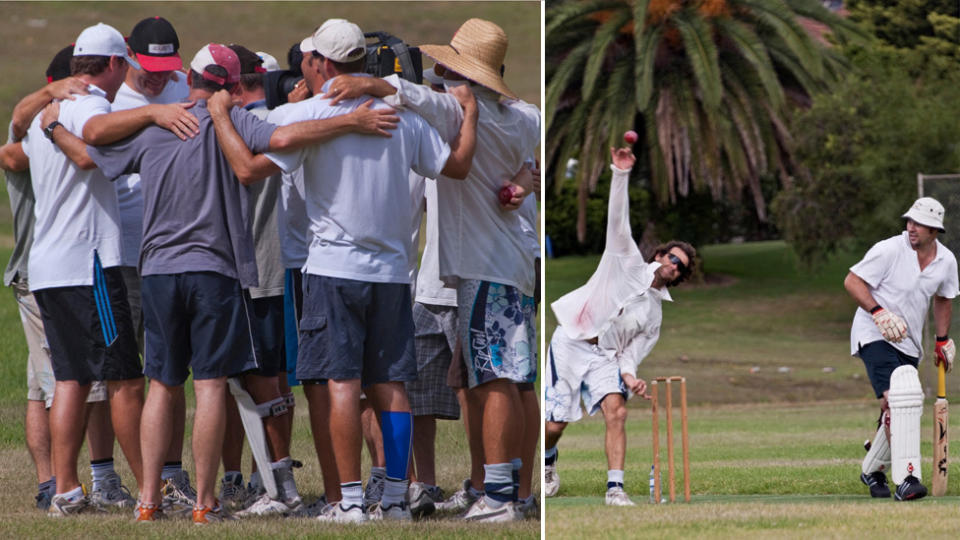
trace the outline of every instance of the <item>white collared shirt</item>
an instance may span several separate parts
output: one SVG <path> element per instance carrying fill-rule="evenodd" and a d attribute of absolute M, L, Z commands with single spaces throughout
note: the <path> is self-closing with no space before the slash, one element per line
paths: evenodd
<path fill-rule="evenodd" d="M 425 177 L 437 177 L 447 162 L 451 149 L 423 119 L 410 111 L 398 111 L 400 122 L 389 138 L 351 133 L 291 152 L 264 154 L 288 174 L 303 166 L 307 216 L 311 234 L 309 252 L 304 273 L 379 283 L 410 283 L 410 255 L 412 212 L 410 201 L 409 173 L 411 169 Z M 332 117 L 350 112 L 371 98 L 366 96 L 343 101 L 336 105 L 320 97 L 329 85 L 329 80 L 315 97 L 288 106 L 277 124 L 284 125 L 299 121 Z M 383 108 L 383 102 L 377 99 L 373 108 Z"/>
<path fill-rule="evenodd" d="M 36 220 L 28 267 L 31 291 L 55 287 L 93 285 L 93 254 L 96 250 L 104 269 L 120 265 L 120 235 L 117 196 L 114 186 L 98 168 L 83 171 L 75 164 L 51 141 L 46 138 L 40 126 L 41 118 L 39 114 L 33 120 L 23 141 L 23 150 L 30 160 L 31 179 L 36 199 L 34 211 Z M 89 94 L 60 102 L 59 120 L 67 130 L 78 137 L 82 137 L 83 127 L 90 118 L 111 112 L 111 106 L 104 91 L 93 85 L 88 85 Z"/>
<path fill-rule="evenodd" d="M 416 302 L 423 304 L 457 307 L 457 298 L 456 289 L 446 287 L 439 277 L 438 232 L 437 187 L 437 180 L 431 179 L 426 179 L 424 196 L 426 204 L 426 239 L 416 283 Z"/>
<path fill-rule="evenodd" d="M 517 287 L 524 295 L 533 296 L 535 287 L 534 255 L 531 251 L 518 213 L 500 208 L 497 195 L 505 180 L 510 180 L 535 151 L 540 139 L 540 111 L 536 106 L 520 101 L 501 101 L 498 94 L 482 87 L 473 85 L 479 111 L 476 150 L 470 172 L 464 181 L 440 177 L 437 183 L 438 205 L 438 256 L 440 277 L 447 286 L 455 287 L 460 279 L 484 280 Z M 458 135 L 463 118 L 462 108 L 454 96 L 438 92 L 392 75 L 384 79 L 397 89 L 397 94 L 384 98 L 389 105 L 407 107 L 417 112 L 439 131 L 444 140 L 451 141 Z"/>
<path fill-rule="evenodd" d="M 871 294 L 879 305 L 903 318 L 907 326 L 907 338 L 899 343 L 889 343 L 895 348 L 907 355 L 919 358 L 923 357 L 922 336 L 925 319 L 933 295 L 951 299 L 959 294 L 957 261 L 953 253 L 936 239 L 936 256 L 921 272 L 916 251 L 911 247 L 907 231 L 899 235 L 876 243 L 850 271 L 865 281 Z M 868 311 L 858 307 L 855 314 L 851 331 L 851 354 L 856 355 L 860 346 L 884 339 Z"/>
<path fill-rule="evenodd" d="M 555 301 L 551 306 L 559 323 L 570 338 L 587 340 L 598 337 L 598 345 L 618 361 L 622 373 L 636 374 L 636 367 L 652 349 L 658 339 L 662 318 L 662 301 L 673 301 L 668 291 L 651 287 L 656 269 L 660 267 L 659 262 L 647 263 L 633 240 L 629 217 L 628 183 L 629 171 L 610 166 L 613 171 L 608 206 L 608 218 L 605 249 L 597 268 L 586 284 Z"/>

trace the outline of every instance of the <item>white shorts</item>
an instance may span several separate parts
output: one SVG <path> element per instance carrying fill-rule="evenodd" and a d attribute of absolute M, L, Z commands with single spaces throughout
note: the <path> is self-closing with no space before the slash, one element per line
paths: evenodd
<path fill-rule="evenodd" d="M 574 422 L 583 417 L 580 405 L 581 399 L 590 416 L 599 411 L 603 398 L 610 394 L 622 394 L 628 400 L 629 394 L 620 376 L 619 366 L 615 359 L 608 358 L 599 347 L 584 340 L 570 339 L 559 325 L 553 334 L 547 354 L 545 380 L 545 420 L 555 422 Z"/>

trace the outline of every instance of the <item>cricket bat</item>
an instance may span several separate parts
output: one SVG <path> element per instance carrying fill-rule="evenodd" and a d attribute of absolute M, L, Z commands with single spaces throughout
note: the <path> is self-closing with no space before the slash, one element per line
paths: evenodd
<path fill-rule="evenodd" d="M 273 473 L 270 457 L 267 449 L 266 438 L 261 416 L 257 412 L 256 405 L 250 395 L 243 387 L 239 378 L 231 377 L 228 381 L 230 391 L 237 403 L 239 412 L 244 429 L 264 487 L 268 495 L 275 500 L 278 496 L 278 490 Z"/>
<path fill-rule="evenodd" d="M 945 394 L 945 367 L 943 361 L 938 366 L 938 383 L 937 398 L 934 405 L 934 416 L 933 463 L 932 496 L 942 496 L 946 494 L 948 477 L 948 404 Z"/>

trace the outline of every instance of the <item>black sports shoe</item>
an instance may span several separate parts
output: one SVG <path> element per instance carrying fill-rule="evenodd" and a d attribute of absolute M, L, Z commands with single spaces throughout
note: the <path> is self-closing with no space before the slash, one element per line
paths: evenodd
<path fill-rule="evenodd" d="M 905 479 L 897 488 L 895 494 L 895 499 L 899 501 L 912 500 L 920 499 L 927 495 L 927 489 L 917 478 L 912 475 L 908 475 Z"/>
<path fill-rule="evenodd" d="M 877 471 L 869 474 L 862 473 L 860 478 L 863 483 L 869 487 L 871 496 L 875 498 L 888 498 L 892 495 L 888 486 L 886 477 L 884 473 L 880 471 Z"/>

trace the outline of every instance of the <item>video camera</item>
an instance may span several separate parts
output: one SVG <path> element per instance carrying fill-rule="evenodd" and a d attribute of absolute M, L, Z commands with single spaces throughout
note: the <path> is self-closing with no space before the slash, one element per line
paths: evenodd
<path fill-rule="evenodd" d="M 376 41 L 368 41 L 366 48 L 365 72 L 377 77 L 384 77 L 396 73 L 402 78 L 418 84 L 422 83 L 422 56 L 418 47 L 410 47 L 400 39 L 386 32 L 376 31 L 363 34 L 368 40 L 375 39 Z M 287 102 L 287 96 L 303 77 L 301 69 L 302 53 L 297 42 L 288 52 L 288 62 L 290 69 L 265 73 L 263 83 L 267 106 L 270 110 Z"/>

